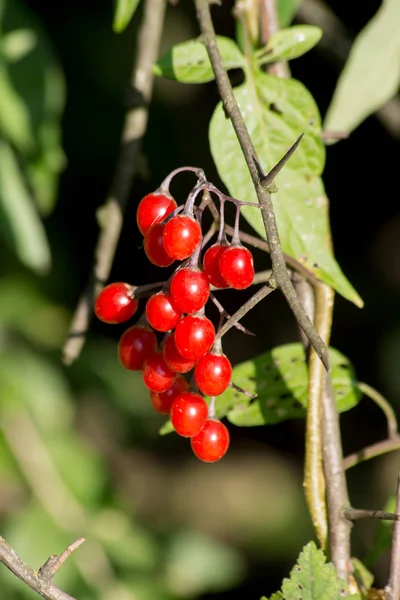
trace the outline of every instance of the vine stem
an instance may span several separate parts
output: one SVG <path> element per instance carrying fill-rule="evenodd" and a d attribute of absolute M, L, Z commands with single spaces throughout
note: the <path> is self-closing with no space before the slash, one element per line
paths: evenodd
<path fill-rule="evenodd" d="M 343 468 L 346 470 L 351 468 L 365 461 L 382 455 L 391 452 L 400 450 L 400 436 L 398 436 L 381 441 L 366 447 L 359 451 L 351 454 L 344 458 L 343 463 Z"/>
<path fill-rule="evenodd" d="M 287 269 L 281 248 L 278 230 L 273 208 L 272 200 L 267 186 L 262 183 L 265 178 L 260 167 L 260 162 L 234 95 L 230 81 L 223 64 L 216 40 L 216 36 L 211 17 L 209 0 L 195 0 L 198 21 L 202 35 L 202 40 L 206 47 L 216 80 L 223 106 L 232 123 L 248 167 L 261 209 L 262 218 L 270 251 L 273 273 L 278 286 L 284 295 L 299 324 L 305 332 L 327 370 L 330 369 L 328 352 L 326 346 L 311 322 L 298 299 L 295 291 L 287 273 Z"/>
<path fill-rule="evenodd" d="M 384 414 L 386 418 L 388 427 L 388 435 L 389 439 L 396 439 L 398 436 L 398 427 L 397 418 L 395 412 L 389 403 L 382 394 L 381 394 L 371 386 L 365 383 L 360 382 L 362 383 L 358 383 L 358 387 L 361 392 L 372 400 L 377 404 Z"/>
<path fill-rule="evenodd" d="M 87 287 L 78 302 L 62 352 L 63 362 L 68 365 L 72 364 L 79 356 L 84 345 L 89 325 L 93 315 L 94 299 L 108 280 L 123 223 L 123 218 L 134 176 L 136 172 L 143 138 L 147 128 L 148 110 L 153 88 L 153 78 L 152 67 L 157 58 L 167 0 L 145 0 L 143 17 L 138 36 L 136 60 L 131 74 L 132 106 L 126 114 L 121 139 L 121 149 L 109 195 L 99 214 L 100 232 L 95 251 L 94 263 Z"/>

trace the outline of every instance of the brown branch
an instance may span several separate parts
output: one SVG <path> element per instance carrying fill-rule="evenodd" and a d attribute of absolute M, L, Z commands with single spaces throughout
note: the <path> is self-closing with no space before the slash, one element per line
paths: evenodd
<path fill-rule="evenodd" d="M 152 67 L 157 57 L 166 4 L 166 0 L 145 0 L 143 19 L 138 36 L 136 59 L 130 82 L 132 99 L 131 106 L 126 114 L 122 133 L 120 153 L 113 182 L 107 199 L 101 210 L 100 219 L 101 230 L 95 251 L 93 270 L 87 287 L 79 301 L 74 314 L 67 339 L 62 350 L 64 363 L 69 365 L 78 357 L 84 345 L 87 332 L 93 313 L 93 304 L 95 298 L 107 281 L 110 273 L 123 222 L 123 218 L 134 176 L 137 171 L 142 142 L 147 127 L 148 111 L 152 93 L 153 83 Z"/>
<path fill-rule="evenodd" d="M 345 518 L 351 521 L 363 519 L 368 518 L 392 521 L 396 521 L 400 519 L 400 515 L 379 510 L 368 510 L 362 509 L 348 508 L 344 510 L 344 514 Z"/>
<path fill-rule="evenodd" d="M 307 335 L 311 343 L 327 369 L 330 369 L 328 352 L 326 346 L 312 324 L 300 303 L 289 277 L 281 248 L 279 235 L 272 202 L 271 196 L 266 186 L 263 186 L 262 181 L 265 177 L 260 168 L 260 162 L 234 95 L 230 81 L 223 64 L 216 40 L 216 36 L 211 17 L 209 0 L 195 0 L 198 21 L 200 26 L 203 41 L 206 47 L 216 80 L 224 108 L 231 121 L 235 131 L 249 170 L 257 196 L 260 207 L 271 257 L 273 271 L 276 282 L 286 299 L 296 319 Z"/>
<path fill-rule="evenodd" d="M 76 548 L 77 549 L 85 540 L 81 538 L 69 546 L 60 556 L 54 555 L 49 558 L 43 566 L 37 571 L 28 566 L 16 553 L 14 549 L 0 536 L 0 561 L 16 576 L 33 590 L 47 600 L 76 600 L 71 596 L 64 592 L 52 583 L 52 579 L 57 571 Z"/>
<path fill-rule="evenodd" d="M 399 600 L 400 596 L 400 521 L 394 521 L 391 555 L 388 583 L 385 588 L 386 600 Z M 397 482 L 397 490 L 396 513 L 400 514 L 400 473 Z"/>

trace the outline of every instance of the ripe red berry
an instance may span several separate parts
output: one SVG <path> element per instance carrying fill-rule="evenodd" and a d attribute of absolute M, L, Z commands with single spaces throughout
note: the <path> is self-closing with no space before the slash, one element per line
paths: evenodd
<path fill-rule="evenodd" d="M 176 327 L 174 334 L 176 347 L 179 353 L 185 358 L 193 360 L 197 360 L 210 350 L 215 338 L 215 330 L 213 324 L 207 317 L 188 315 L 179 321 Z"/>
<path fill-rule="evenodd" d="M 145 385 L 152 391 L 160 393 L 167 391 L 172 385 L 176 377 L 176 373 L 169 369 L 165 362 L 161 352 L 155 352 L 149 355 L 148 355 L 143 364 L 143 372 L 142 374 Z"/>
<path fill-rule="evenodd" d="M 191 437 L 197 435 L 202 429 L 206 422 L 208 414 L 208 406 L 204 399 L 198 394 L 191 392 L 184 392 L 176 397 L 172 404 L 170 415 L 171 422 L 176 432 L 183 437 Z"/>
<path fill-rule="evenodd" d="M 231 380 L 232 372 L 232 367 L 228 358 L 224 354 L 207 353 L 197 361 L 194 373 L 196 384 L 201 393 L 208 396 L 217 396 L 223 393 L 227 388 Z"/>
<path fill-rule="evenodd" d="M 169 368 L 175 372 L 180 373 L 186 373 L 193 369 L 197 361 L 193 360 L 184 358 L 178 351 L 176 347 L 174 334 L 170 334 L 164 342 L 163 347 L 163 353 L 164 359 Z"/>
<path fill-rule="evenodd" d="M 153 407 L 158 413 L 163 414 L 169 414 L 173 402 L 176 397 L 180 394 L 184 392 L 188 389 L 188 384 L 186 380 L 182 376 L 178 376 L 175 380 L 170 388 L 166 391 L 162 393 L 150 392 L 150 396 Z"/>
<path fill-rule="evenodd" d="M 115 324 L 124 322 L 131 318 L 136 312 L 138 308 L 138 300 L 133 297 L 133 289 L 129 284 L 118 282 L 107 285 L 99 294 L 96 299 L 94 307 L 94 311 L 97 317 L 102 321 L 109 324 Z"/>
<path fill-rule="evenodd" d="M 166 223 L 163 237 L 164 249 L 169 256 L 175 260 L 182 260 L 188 258 L 196 249 L 201 241 L 202 235 L 200 224 L 193 217 L 186 215 L 178 215 L 173 217 Z"/>
<path fill-rule="evenodd" d="M 228 248 L 222 253 L 219 262 L 220 272 L 223 279 L 227 282 L 229 286 L 235 289 L 244 289 L 248 287 L 252 284 L 254 277 L 254 271 L 253 258 L 251 252 L 246 248 L 240 245 L 236 245 Z"/>
<path fill-rule="evenodd" d="M 177 309 L 184 313 L 191 313 L 199 311 L 206 303 L 210 294 L 210 287 L 207 279 L 203 272 L 198 269 L 192 268 L 184 268 L 179 270 L 173 275 L 170 286 L 170 292 L 171 300 Z"/>
<path fill-rule="evenodd" d="M 207 249 L 204 255 L 203 260 L 203 265 L 204 273 L 208 279 L 209 282 L 214 286 L 221 289 L 228 287 L 228 285 L 221 275 L 219 263 L 220 258 L 222 254 L 229 246 L 222 244 L 216 243 Z"/>
<path fill-rule="evenodd" d="M 166 267 L 172 264 L 175 261 L 165 251 L 163 243 L 163 235 L 165 227 L 165 224 L 161 223 L 157 223 L 149 228 L 144 239 L 144 248 L 147 258 L 155 265 L 161 267 Z"/>
<path fill-rule="evenodd" d="M 155 294 L 148 299 L 145 310 L 147 319 L 151 327 L 158 331 L 165 332 L 172 330 L 181 318 L 181 312 L 176 309 L 175 304 L 173 305 L 170 301 L 170 297 L 162 292 Z"/>
<path fill-rule="evenodd" d="M 174 199 L 170 196 L 166 194 L 155 192 L 157 193 L 151 193 L 145 196 L 139 203 L 137 211 L 137 222 L 139 229 L 143 237 L 151 226 L 162 221 L 165 217 L 176 209 L 177 205 Z"/>
<path fill-rule="evenodd" d="M 157 347 L 157 339 L 155 333 L 148 327 L 138 325 L 134 325 L 125 331 L 120 338 L 118 346 L 118 352 L 119 358 L 122 364 L 127 370 L 138 371 L 142 369 L 144 361 L 148 355 L 156 351 Z"/>
<path fill-rule="evenodd" d="M 215 419 L 207 420 L 202 430 L 195 436 L 191 440 L 191 446 L 194 453 L 199 459 L 205 462 L 214 462 L 219 460 L 224 456 L 228 449 L 230 441 L 229 431 L 223 423 Z"/>

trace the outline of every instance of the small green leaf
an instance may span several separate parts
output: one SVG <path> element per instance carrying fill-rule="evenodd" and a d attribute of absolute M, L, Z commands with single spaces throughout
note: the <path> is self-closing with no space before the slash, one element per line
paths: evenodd
<path fill-rule="evenodd" d="M 396 94 L 400 84 L 400 2 L 396 0 L 385 0 L 375 15 L 356 38 L 345 66 L 339 78 L 325 121 L 325 130 L 336 130 L 349 132 L 355 129 L 359 124 Z"/>
<path fill-rule="evenodd" d="M 280 27 L 287 27 L 292 21 L 297 11 L 303 0 L 278 0 L 277 3 L 278 14 Z"/>
<path fill-rule="evenodd" d="M 160 436 L 161 435 L 165 435 L 173 432 L 174 430 L 174 429 L 170 420 L 167 420 L 162 426 L 159 431 Z"/>
<path fill-rule="evenodd" d="M 326 563 L 326 559 L 322 551 L 316 548 L 315 542 L 311 542 L 303 548 L 296 564 L 290 574 L 290 579 L 284 579 L 282 586 L 283 597 L 287 600 L 329 600 L 342 600 L 343 596 L 342 591 L 345 587 L 343 581 L 339 579 L 332 563 Z"/>
<path fill-rule="evenodd" d="M 17 159 L 10 145 L 6 142 L 0 140 L 0 229 L 4 234 L 8 242 L 24 264 L 38 272 L 45 273 L 50 269 L 51 261 L 50 250 L 45 231 L 26 186 L 23 175 L 19 167 Z"/>
<path fill-rule="evenodd" d="M 130 22 L 138 6 L 140 0 L 116 0 L 115 8 L 114 12 L 113 29 L 115 33 L 120 33 L 126 29 Z"/>
<path fill-rule="evenodd" d="M 176 45 L 154 65 L 153 70 L 156 75 L 165 77 L 185 83 L 202 83 L 214 80 L 214 74 L 204 44 L 196 40 L 191 40 L 186 42 Z M 235 42 L 227 37 L 217 36 L 218 47 L 220 51 L 225 68 L 228 69 L 244 67 L 245 63 L 245 59 Z"/>
<path fill-rule="evenodd" d="M 318 43 L 322 36 L 322 31 L 319 27 L 307 25 L 298 25 L 285 29 L 283 29 L 272 35 L 267 45 L 256 52 L 256 60 L 258 64 L 265 64 L 281 60 L 291 60 L 300 56 L 306 53 Z"/>
<path fill-rule="evenodd" d="M 235 95 L 265 172 L 273 167 L 303 132 L 304 136 L 298 148 L 276 179 L 278 192 L 272 195 L 283 251 L 293 257 L 321 280 L 358 306 L 362 306 L 362 300 L 346 278 L 335 260 L 327 241 L 329 236 L 328 202 L 320 176 L 325 162 L 325 150 L 320 136 L 321 128 L 319 111 L 311 95 L 301 83 L 293 79 L 276 78 L 257 70 L 253 73 L 247 73 L 248 81 L 234 90 Z M 257 202 L 254 187 L 235 133 L 230 121 L 226 117 L 221 103 L 219 103 L 210 122 L 209 136 L 211 151 L 220 176 L 232 195 L 237 198 Z M 260 210 L 244 205 L 241 212 L 259 235 L 266 237 Z"/>
<path fill-rule="evenodd" d="M 37 36 L 31 29 L 20 29 L 19 30 L 15 30 L 5 35 L 1 40 L 1 51 L 6 60 L 11 62 L 15 62 L 20 60 L 33 50 L 37 43 Z"/>

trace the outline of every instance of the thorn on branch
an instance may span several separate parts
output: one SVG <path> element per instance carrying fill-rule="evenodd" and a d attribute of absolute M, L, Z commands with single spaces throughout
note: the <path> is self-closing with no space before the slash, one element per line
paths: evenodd
<path fill-rule="evenodd" d="M 81 537 L 70 545 L 60 556 L 56 555 L 52 555 L 44 564 L 38 571 L 38 575 L 45 580 L 50 581 L 54 576 L 59 569 L 74 551 L 85 542 L 85 538 Z"/>
<path fill-rule="evenodd" d="M 271 185 L 278 174 L 293 154 L 299 145 L 304 135 L 303 132 L 282 158 L 265 176 L 261 178 L 261 185 L 264 187 L 268 187 Z"/>

